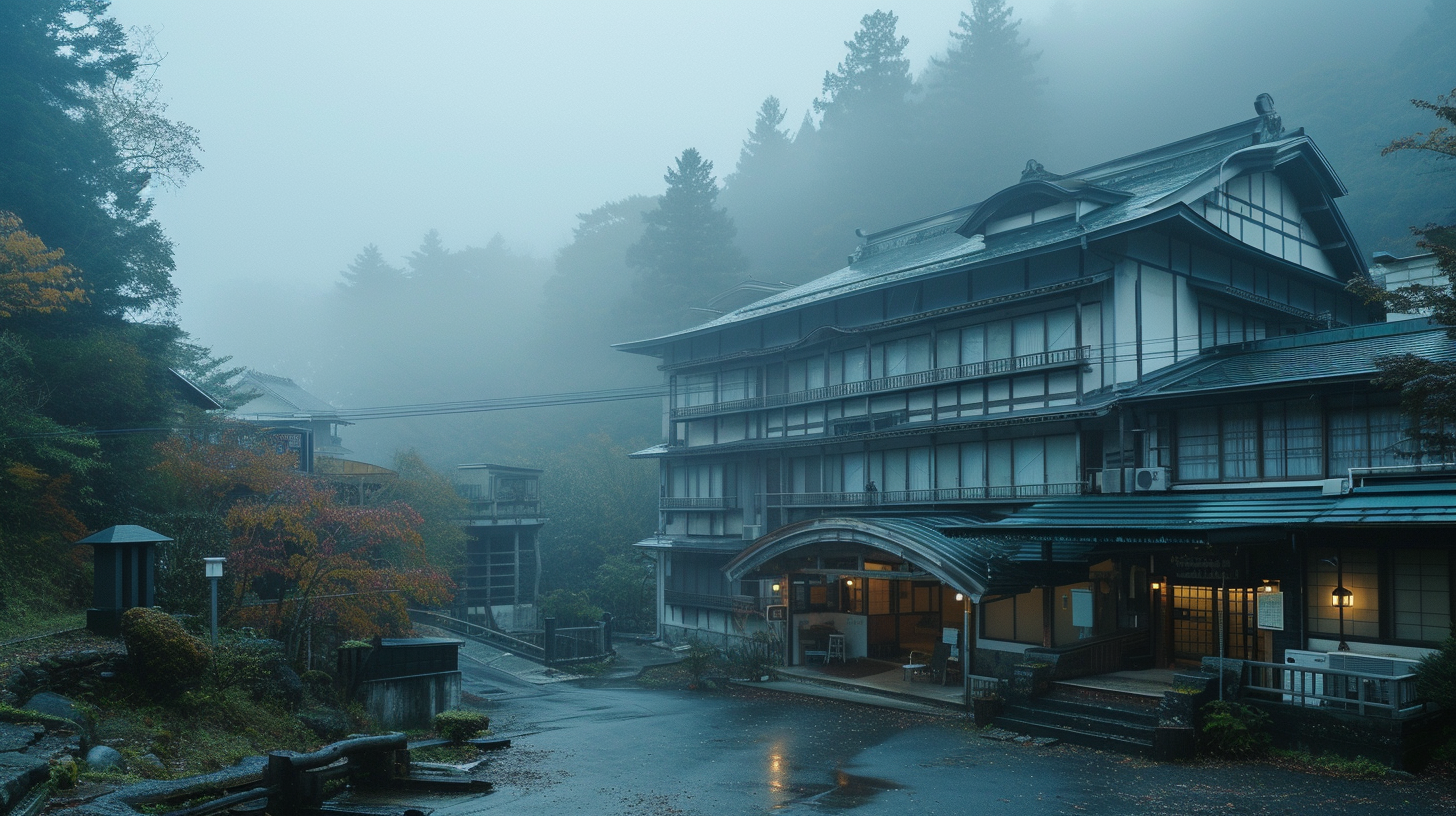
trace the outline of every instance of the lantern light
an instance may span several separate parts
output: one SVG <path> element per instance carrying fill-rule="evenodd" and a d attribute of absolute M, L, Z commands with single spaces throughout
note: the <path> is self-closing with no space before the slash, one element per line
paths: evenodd
<path fill-rule="evenodd" d="M 1353 607 L 1353 593 L 1349 590 L 1342 586 L 1337 586 L 1331 593 L 1331 605 L 1337 607 Z"/>

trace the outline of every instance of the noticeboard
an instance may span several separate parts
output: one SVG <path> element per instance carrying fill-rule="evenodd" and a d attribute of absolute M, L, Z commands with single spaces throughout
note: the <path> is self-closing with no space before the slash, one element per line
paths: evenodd
<path fill-rule="evenodd" d="M 770 621 L 787 621 L 787 605 L 769 605 L 767 608 L 767 619 Z"/>
<path fill-rule="evenodd" d="M 1283 592 L 1257 593 L 1256 609 L 1257 613 L 1257 625 L 1258 629 L 1275 630 L 1281 630 L 1285 629 L 1284 620 Z"/>

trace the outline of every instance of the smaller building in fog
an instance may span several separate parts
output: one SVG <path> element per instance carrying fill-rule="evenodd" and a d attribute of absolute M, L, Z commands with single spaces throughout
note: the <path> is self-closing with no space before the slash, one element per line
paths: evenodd
<path fill-rule="evenodd" d="M 467 533 L 465 578 L 456 601 L 456 617 L 504 631 L 534 629 L 536 624 L 536 600 L 539 589 L 540 560 L 536 537 L 545 520 L 541 511 L 539 482 L 542 470 L 483 463 L 458 465 L 456 489 L 469 503 L 463 522 Z"/>

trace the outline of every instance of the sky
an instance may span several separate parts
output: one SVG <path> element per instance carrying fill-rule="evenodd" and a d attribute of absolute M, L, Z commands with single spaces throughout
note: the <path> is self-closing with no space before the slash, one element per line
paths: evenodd
<path fill-rule="evenodd" d="M 203 168 L 178 191 L 158 191 L 156 215 L 176 245 L 180 324 L 205 344 L 248 363 L 247 338 L 237 330 L 239 309 L 266 310 L 270 299 L 309 297 L 329 288 L 363 245 L 376 242 L 390 259 L 401 260 L 434 228 L 451 249 L 485 244 L 498 232 L 511 248 L 547 258 L 569 241 L 576 214 L 635 193 L 658 194 L 667 165 L 686 147 L 697 147 L 726 176 L 764 96 L 779 96 L 795 128 L 870 6 L 834 0 L 702 2 L 252 2 L 227 4 L 189 0 L 115 0 L 110 11 L 124 26 L 151 26 L 165 59 L 158 74 L 171 115 L 201 131 Z M 1290 3 L 1105 0 L 1021 0 L 1012 5 L 1034 47 L 1046 50 L 1040 69 L 1051 77 L 1067 122 L 1125 110 L 1127 152 L 1251 115 L 1259 72 L 1293 71 L 1314 52 L 1374 47 L 1409 30 L 1425 0 L 1390 0 L 1377 12 L 1360 0 Z M 918 0 L 894 5 L 916 74 L 944 47 L 966 0 Z M 1203 93 L 1217 89 L 1195 112 L 1148 125 L 1148 113 L 1169 95 Z M 1119 94 L 1104 77 L 1138 74 L 1141 93 Z M 1178 85 L 1191 72 L 1210 80 L 1197 90 Z M 1096 74 L 1104 87 L 1081 88 L 1077 77 Z M 1291 29 L 1305 35 L 1286 48 Z M 1164 87 L 1146 74 L 1167 74 Z"/>
<path fill-rule="evenodd" d="M 685 147 L 696 147 L 726 175 L 761 102 L 770 93 L 781 97 L 795 127 L 818 93 L 824 72 L 842 59 L 864 9 L 841 1 L 697 3 L 667 2 L 200 3 L 171 0 L 117 0 L 110 11 L 125 26 L 151 26 L 166 57 L 159 74 L 171 115 L 201 131 L 203 168 L 179 191 L 158 193 L 157 217 L 176 243 L 182 325 L 207 342 L 209 316 L 260 289 L 278 296 L 332 286 L 342 268 L 369 242 L 396 260 L 414 249 L 427 229 L 438 229 L 451 249 L 485 244 L 498 232 L 512 248 L 546 257 L 570 240 L 576 214 L 632 194 L 661 192 L 667 166 Z M 922 67 L 957 19 L 963 0 L 918 1 L 900 15 L 914 65 Z M 1028 19 L 1050 3 L 1024 3 Z"/>

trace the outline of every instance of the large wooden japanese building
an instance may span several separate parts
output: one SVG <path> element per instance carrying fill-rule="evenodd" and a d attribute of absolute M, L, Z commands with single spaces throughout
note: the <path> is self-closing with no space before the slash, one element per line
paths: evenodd
<path fill-rule="evenodd" d="M 1056 649 L 1101 639 L 1103 668 L 1159 664 L 1214 655 L 1281 661 L 1288 650 L 1335 650 L 1342 640 L 1357 654 L 1416 657 L 1448 636 L 1452 612 L 1451 533 L 1456 527 L 1456 467 L 1412 457 L 1396 394 L 1370 385 L 1381 356 L 1408 352 L 1442 360 L 1456 357 L 1446 332 L 1422 319 L 1391 322 L 1345 289 L 1367 266 L 1335 203 L 1346 191 L 1310 136 L 1284 130 L 1270 100 L 1262 96 L 1254 119 L 1072 172 L 1057 173 L 1030 161 L 1019 182 L 975 204 L 863 237 L 848 266 L 690 329 L 618 347 L 659 358 L 670 390 L 663 443 L 634 455 L 661 462 L 660 532 L 638 545 L 656 556 L 661 634 L 732 639 L 764 629 L 769 606 L 787 606 L 788 660 L 804 659 L 800 633 L 825 624 L 845 635 L 849 656 L 894 657 L 929 646 L 968 620 L 976 674 L 1004 675 L 1028 648 Z"/>

